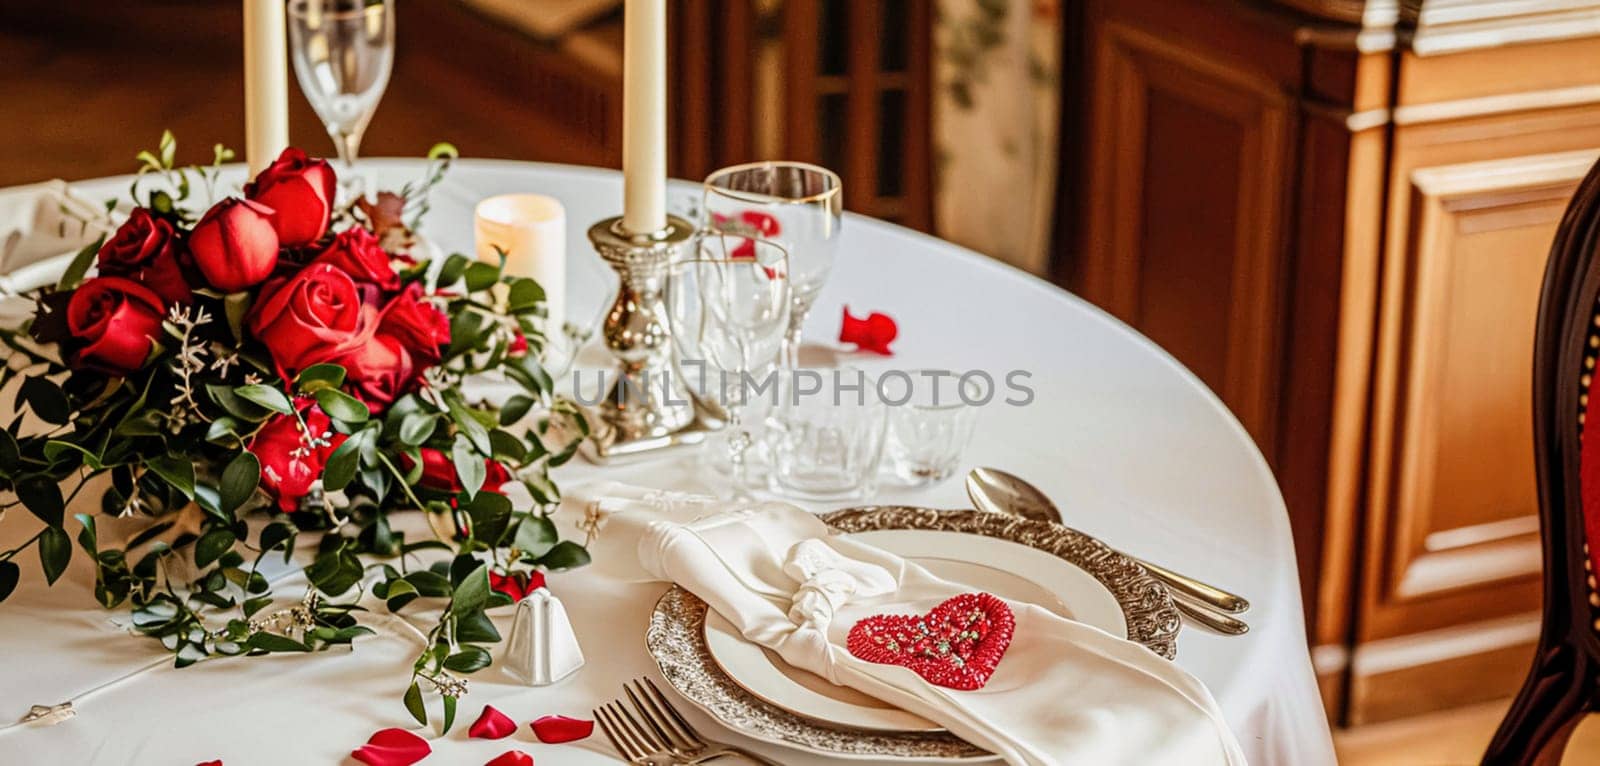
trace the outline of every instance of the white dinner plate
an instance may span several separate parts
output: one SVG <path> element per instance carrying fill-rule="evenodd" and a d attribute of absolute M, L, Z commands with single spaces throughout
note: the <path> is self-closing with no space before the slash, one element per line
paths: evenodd
<path fill-rule="evenodd" d="M 901 529 L 858 532 L 851 536 L 918 563 L 937 576 L 1012 600 L 1039 605 L 1060 615 L 1101 628 L 1117 636 L 1126 636 L 1126 622 L 1116 597 L 1090 574 L 1055 555 L 1007 540 L 946 531 Z M 912 713 L 895 708 L 855 690 L 833 684 L 812 673 L 789 666 L 776 653 L 744 639 L 728 621 L 713 611 L 706 616 L 705 639 L 713 659 L 735 682 L 755 696 L 784 710 L 820 722 L 877 731 L 941 731 L 938 725 Z"/>
<path fill-rule="evenodd" d="M 925 721 L 791 668 L 744 641 L 701 600 L 675 585 L 656 603 L 646 635 L 646 645 L 666 681 L 688 701 L 719 722 L 746 737 L 836 759 L 876 763 L 964 764 L 992 760 L 992 755 Z M 833 528 L 922 563 L 938 575 L 970 584 L 1012 599 L 1032 603 L 1130 639 L 1169 659 L 1175 656 L 1179 617 L 1165 587 L 1135 562 L 1093 538 L 1063 526 L 976 511 L 948 511 L 902 506 L 876 506 L 835 511 L 821 516 Z"/>

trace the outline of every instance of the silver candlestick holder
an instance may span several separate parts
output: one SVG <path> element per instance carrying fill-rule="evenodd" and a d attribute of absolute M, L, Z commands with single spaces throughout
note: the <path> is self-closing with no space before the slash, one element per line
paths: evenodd
<path fill-rule="evenodd" d="M 598 408 L 598 420 L 580 451 L 593 463 L 703 441 L 709 426 L 700 415 L 675 363 L 663 296 L 670 265 L 692 255 L 688 252 L 695 241 L 695 227 L 684 219 L 669 215 L 664 230 L 639 235 L 624 230 L 621 217 L 607 218 L 592 225 L 587 234 L 598 255 L 620 275 L 619 291 L 603 323 L 603 339 L 618 363 L 613 384 Z"/>

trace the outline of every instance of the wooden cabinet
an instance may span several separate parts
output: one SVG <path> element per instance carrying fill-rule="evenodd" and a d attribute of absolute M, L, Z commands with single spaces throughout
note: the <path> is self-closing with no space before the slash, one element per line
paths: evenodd
<path fill-rule="evenodd" d="M 1535 307 L 1551 235 L 1576 184 L 1600 152 L 1600 3 L 1321 2 L 1248 3 L 1231 0 L 1090 0 L 1066 42 L 1081 55 L 1064 91 L 1081 106 L 1069 124 L 1063 184 L 1077 186 L 1064 208 L 1058 267 L 1072 287 L 1164 345 L 1216 390 L 1258 442 L 1280 478 L 1295 530 L 1316 661 L 1334 717 L 1356 724 L 1511 694 L 1527 669 L 1540 606 L 1530 396 Z"/>

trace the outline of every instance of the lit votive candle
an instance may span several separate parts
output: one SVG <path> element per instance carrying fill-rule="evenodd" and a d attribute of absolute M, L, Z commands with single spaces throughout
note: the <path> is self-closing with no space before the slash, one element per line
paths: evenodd
<path fill-rule="evenodd" d="M 542 286 L 546 294 L 548 314 L 546 332 L 552 334 L 559 332 L 565 319 L 566 231 L 565 211 L 561 203 L 552 197 L 536 194 L 507 194 L 484 199 L 477 206 L 475 212 L 475 246 L 478 259 L 492 263 L 498 260 L 497 247 L 506 253 L 505 275 L 533 278 Z"/>

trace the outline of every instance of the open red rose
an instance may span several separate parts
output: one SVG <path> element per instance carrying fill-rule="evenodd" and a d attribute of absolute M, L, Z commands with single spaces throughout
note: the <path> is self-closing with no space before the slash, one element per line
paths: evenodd
<path fill-rule="evenodd" d="M 460 482 L 450 455 L 438 449 L 427 447 L 423 447 L 418 450 L 421 457 L 423 468 L 422 475 L 418 483 L 423 487 L 453 493 L 462 491 L 463 487 Z M 498 492 L 511 477 L 509 471 L 497 461 L 485 459 L 486 477 L 480 491 Z M 401 454 L 405 470 L 411 470 L 413 463 L 408 455 Z"/>
<path fill-rule="evenodd" d="M 167 220 L 153 216 L 147 208 L 141 207 L 134 209 L 127 219 L 101 247 L 97 255 L 97 267 L 102 276 L 130 276 L 136 274 L 161 254 L 169 252 L 173 245 L 175 236 L 173 227 Z"/>
<path fill-rule="evenodd" d="M 395 296 L 383 309 L 379 319 L 378 333 L 391 335 L 399 340 L 423 369 L 437 364 L 441 358 L 441 347 L 450 343 L 450 326 L 448 317 L 432 304 L 423 299 L 420 285 L 412 284 L 404 291 Z"/>
<path fill-rule="evenodd" d="M 328 162 L 321 159 L 310 159 L 301 149 L 289 147 L 270 165 L 259 173 L 244 189 L 247 198 L 273 209 L 271 222 L 283 247 L 304 247 L 320 240 L 329 227 L 336 191 L 336 174 Z"/>
<path fill-rule="evenodd" d="M 343 366 L 347 374 L 346 381 L 351 393 L 366 403 L 373 414 L 381 414 L 397 399 L 418 389 L 421 382 L 420 370 L 403 344 L 393 336 L 379 332 L 366 342 L 357 344 L 332 359 L 333 363 Z"/>
<path fill-rule="evenodd" d="M 297 511 L 301 500 L 320 477 L 328 459 L 347 436 L 332 432 L 330 418 L 309 399 L 301 398 L 294 403 L 304 421 L 304 428 L 295 416 L 276 414 L 258 430 L 248 447 L 261 463 L 261 486 L 285 512 Z"/>
<path fill-rule="evenodd" d="M 377 239 L 364 228 L 356 226 L 338 234 L 328 246 L 313 262 L 330 264 L 342 270 L 358 282 L 374 284 L 385 290 L 395 290 L 399 284 L 399 275 L 394 271 L 389 255 L 380 245 Z"/>
<path fill-rule="evenodd" d="M 179 248 L 174 229 L 167 220 L 152 215 L 147 208 L 136 208 L 98 252 L 97 267 L 100 275 L 124 277 L 134 280 L 154 291 L 167 303 L 190 304 L 193 300 L 193 292 L 181 259 L 188 255 Z"/>
<path fill-rule="evenodd" d="M 252 201 L 228 197 L 208 210 L 195 226 L 189 237 L 189 248 L 196 264 L 208 283 L 222 292 L 234 293 L 259 284 L 270 275 L 278 261 L 280 243 L 272 222 L 273 209 Z"/>
<path fill-rule="evenodd" d="M 514 572 L 506 575 L 490 572 L 488 576 L 491 589 L 503 593 L 515 601 L 519 601 L 538 589 L 546 586 L 545 575 L 537 570 L 531 573 L 521 572 Z"/>
<path fill-rule="evenodd" d="M 431 748 L 426 740 L 406 730 L 397 728 L 387 728 L 374 733 L 366 744 L 352 752 L 352 758 L 369 766 L 410 766 L 431 754 Z"/>
<path fill-rule="evenodd" d="M 874 312 L 864 319 L 852 316 L 849 309 L 845 307 L 839 338 L 841 342 L 855 344 L 861 351 L 868 351 L 886 356 L 892 355 L 889 345 L 897 336 L 897 326 L 893 319 L 886 314 Z"/>
<path fill-rule="evenodd" d="M 142 367 L 149 355 L 156 337 L 160 335 L 165 307 L 160 297 L 147 288 L 122 277 L 98 277 L 84 282 L 73 292 L 66 309 L 67 330 L 79 346 L 71 353 L 75 364 L 115 375 L 125 375 Z"/>
<path fill-rule="evenodd" d="M 365 341 L 364 332 L 369 320 L 359 292 L 350 276 L 337 268 L 324 264 L 313 264 L 288 277 L 268 283 L 257 299 L 247 319 L 250 331 L 267 346 L 275 363 L 286 378 L 310 365 L 330 361 Z"/>

